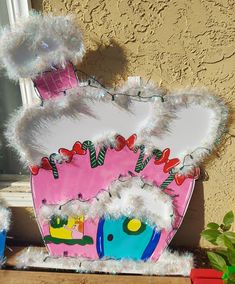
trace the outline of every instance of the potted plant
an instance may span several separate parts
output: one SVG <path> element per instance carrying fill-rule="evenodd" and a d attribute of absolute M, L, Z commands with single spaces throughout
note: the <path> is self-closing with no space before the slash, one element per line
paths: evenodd
<path fill-rule="evenodd" d="M 211 266 L 215 269 L 207 269 L 193 270 L 191 274 L 191 278 L 195 284 L 205 283 L 223 283 L 230 284 L 235 283 L 235 232 L 231 232 L 231 227 L 234 221 L 234 215 L 232 211 L 230 211 L 224 216 L 222 224 L 218 224 L 214 222 L 208 223 L 206 229 L 202 231 L 201 236 L 212 244 L 217 247 L 216 251 L 208 251 L 207 253 Z"/>

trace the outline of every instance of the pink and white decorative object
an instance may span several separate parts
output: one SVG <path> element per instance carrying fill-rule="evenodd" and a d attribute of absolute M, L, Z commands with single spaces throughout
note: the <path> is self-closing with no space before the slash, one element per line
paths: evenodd
<path fill-rule="evenodd" d="M 130 80 L 116 90 L 107 90 L 97 83 L 79 84 L 71 62 L 76 63 L 84 53 L 82 39 L 79 31 L 74 29 L 72 21 L 67 18 L 33 15 L 13 31 L 4 31 L 2 38 L 8 40 L 8 46 L 1 47 L 2 60 L 10 77 L 14 79 L 26 75 L 32 78 L 43 101 L 42 105 L 32 106 L 18 111 L 9 122 L 6 135 L 11 145 L 16 149 L 22 162 L 31 169 L 31 183 L 35 212 L 44 241 L 51 257 L 60 257 L 59 267 L 68 267 L 68 258 L 77 269 L 75 258 L 80 264 L 78 268 L 82 271 L 126 272 L 132 273 L 159 274 L 159 267 L 155 264 L 163 261 L 164 251 L 182 222 L 193 192 L 195 181 L 200 175 L 199 164 L 212 150 L 225 130 L 227 110 L 221 100 L 203 91 L 189 90 L 173 93 L 163 97 L 161 91 L 150 85 L 134 80 Z M 21 46 L 30 46 L 30 52 L 38 56 L 19 62 L 18 50 L 19 42 Z M 39 25 L 38 32 L 31 34 L 31 26 L 35 22 Z M 77 44 L 71 49 L 67 47 L 71 36 Z M 36 53 L 38 42 L 43 46 L 43 52 Z M 70 26 L 72 35 L 65 34 Z M 22 39 L 22 33 L 25 29 L 28 33 Z M 187 274 L 188 272 L 180 270 L 178 274 Z M 66 257 L 67 264 L 62 260 Z"/>
<path fill-rule="evenodd" d="M 66 94 L 66 90 L 77 87 L 78 83 L 78 81 L 76 77 L 72 63 L 68 63 L 64 68 L 59 67 L 61 68 L 52 67 L 55 69 L 52 71 L 47 71 L 33 79 L 34 85 L 38 92 L 42 100 L 45 100 L 50 99 L 59 95 L 64 95 Z"/>

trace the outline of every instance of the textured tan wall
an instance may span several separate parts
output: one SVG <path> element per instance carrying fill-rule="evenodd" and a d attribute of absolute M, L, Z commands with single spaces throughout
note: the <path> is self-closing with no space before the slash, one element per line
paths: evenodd
<path fill-rule="evenodd" d="M 165 89 L 183 88 L 187 86 L 204 86 L 221 96 L 234 114 L 235 102 L 235 6 L 235 0 L 156 0 L 83 0 L 79 1 L 67 0 L 34 0 L 33 5 L 36 9 L 55 14 L 75 13 L 77 21 L 84 33 L 87 53 L 81 69 L 96 76 L 106 84 L 114 84 L 130 75 L 139 75 L 146 79 L 150 79 Z M 232 209 L 235 211 L 235 168 L 234 164 L 235 156 L 234 139 L 227 135 L 225 145 L 218 150 L 219 157 L 215 156 L 204 165 L 209 177 L 207 181 L 197 183 L 196 189 L 183 224 L 173 241 L 174 245 L 194 246 L 198 245 L 207 246 L 207 242 L 200 240 L 199 233 L 208 221 L 220 221 L 225 212 Z M 230 124 L 229 132 L 234 135 L 235 131 L 234 125 Z"/>

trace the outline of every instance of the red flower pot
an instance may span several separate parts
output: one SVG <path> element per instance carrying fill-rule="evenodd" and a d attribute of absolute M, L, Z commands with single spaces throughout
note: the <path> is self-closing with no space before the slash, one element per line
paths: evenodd
<path fill-rule="evenodd" d="M 214 269 L 192 269 L 190 276 L 191 280 L 193 284 L 223 284 L 223 280 L 221 279 L 223 274 L 223 273 L 218 271 Z"/>

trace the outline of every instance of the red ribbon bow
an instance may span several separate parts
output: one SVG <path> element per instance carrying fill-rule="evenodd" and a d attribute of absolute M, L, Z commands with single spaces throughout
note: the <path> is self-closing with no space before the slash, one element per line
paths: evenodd
<path fill-rule="evenodd" d="M 72 150 L 69 150 L 64 148 L 60 148 L 58 152 L 59 152 L 59 154 L 66 157 L 67 159 L 66 163 L 67 162 L 71 162 L 72 159 L 74 154 L 83 155 L 87 154 L 86 153 L 86 150 L 82 149 L 82 145 L 78 140 L 73 146 Z"/>
<path fill-rule="evenodd" d="M 170 151 L 170 150 L 171 149 L 167 148 L 162 151 L 162 157 L 161 155 L 160 159 L 154 161 L 156 162 L 153 162 L 157 165 L 159 165 L 163 163 L 165 163 L 164 168 L 163 166 L 163 170 L 166 174 L 167 173 L 181 162 L 180 161 L 178 158 L 169 159 Z"/>
<path fill-rule="evenodd" d="M 59 152 L 59 154 L 66 157 L 67 159 L 66 163 L 67 162 L 71 162 L 72 159 L 74 154 L 84 155 L 86 154 L 86 150 L 82 149 L 82 145 L 78 140 L 73 146 L 72 150 L 69 150 L 64 148 L 60 148 L 58 152 Z M 48 158 L 47 157 L 43 157 L 41 160 L 40 166 L 36 165 L 29 166 L 29 168 L 31 172 L 33 175 L 37 175 L 39 171 L 40 167 L 41 168 L 48 170 L 52 170 L 52 167 L 50 162 Z"/>
<path fill-rule="evenodd" d="M 134 134 L 132 135 L 126 140 L 123 136 L 119 135 L 116 136 L 116 142 L 114 148 L 116 151 L 120 151 L 127 145 L 130 150 L 134 150 L 135 144 L 136 138 L 137 140 L 137 136 L 138 135 Z"/>
<path fill-rule="evenodd" d="M 185 175 L 181 173 L 176 173 L 174 178 L 176 183 L 178 186 L 182 185 L 186 178 L 197 179 L 199 178 L 200 174 L 200 169 L 201 168 L 197 167 L 193 169 L 189 174 Z"/>
<path fill-rule="evenodd" d="M 41 160 L 41 162 L 40 166 L 36 165 L 29 166 L 29 168 L 31 172 L 33 175 L 37 175 L 39 171 L 40 167 L 41 168 L 48 170 L 52 170 L 52 167 L 48 158 L 47 157 L 43 157 Z"/>

